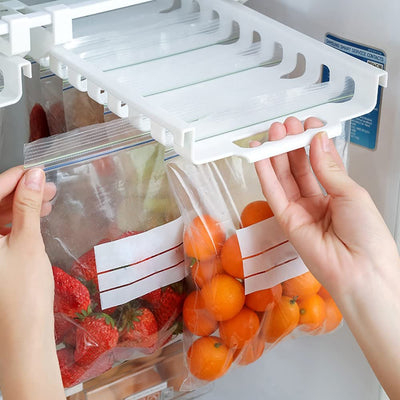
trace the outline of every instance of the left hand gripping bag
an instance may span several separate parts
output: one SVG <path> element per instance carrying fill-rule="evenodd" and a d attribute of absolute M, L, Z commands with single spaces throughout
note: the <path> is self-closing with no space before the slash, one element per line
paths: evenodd
<path fill-rule="evenodd" d="M 178 336 L 181 325 L 181 311 L 185 295 L 184 278 L 186 274 L 182 244 L 183 225 L 179 212 L 169 188 L 165 170 L 164 147 L 158 144 L 147 134 L 134 129 L 127 120 L 115 120 L 39 140 L 25 146 L 25 167 L 44 166 L 47 180 L 55 183 L 58 191 L 52 203 L 52 212 L 42 220 L 42 232 L 47 252 L 52 263 L 55 283 L 55 334 L 58 347 L 58 355 L 65 388 L 99 375 L 116 363 L 154 353 Z"/>

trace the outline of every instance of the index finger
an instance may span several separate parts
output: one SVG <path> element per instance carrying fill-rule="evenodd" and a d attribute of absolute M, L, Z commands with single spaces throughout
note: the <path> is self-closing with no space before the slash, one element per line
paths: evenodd
<path fill-rule="evenodd" d="M 263 193 L 273 212 L 276 217 L 282 214 L 289 204 L 289 201 L 287 197 L 286 193 L 281 184 L 279 180 L 271 163 L 270 159 L 266 159 L 255 162 L 255 166 L 256 170 L 262 189 Z M 260 142 L 253 142 L 249 144 L 252 147 L 260 146 Z"/>
<path fill-rule="evenodd" d="M 10 169 L 0 174 L 0 201 L 14 191 L 19 181 L 23 175 L 24 171 L 23 166 L 17 166 Z"/>

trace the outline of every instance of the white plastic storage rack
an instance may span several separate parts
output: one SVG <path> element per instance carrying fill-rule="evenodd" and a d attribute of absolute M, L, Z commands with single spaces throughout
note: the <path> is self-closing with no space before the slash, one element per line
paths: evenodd
<path fill-rule="evenodd" d="M 99 14 L 86 10 L 88 17 L 74 19 L 71 10 L 75 3 L 52 6 L 52 26 L 31 28 L 32 44 L 29 54 L 42 63 L 48 63 L 53 72 L 110 109 L 120 117 L 129 117 L 134 125 L 143 130 L 149 130 L 155 139 L 196 163 L 202 163 L 233 155 L 244 157 L 251 162 L 308 145 L 317 130 L 311 130 L 274 142 L 266 141 L 258 148 L 251 148 L 242 141 L 256 133 L 267 131 L 272 122 L 284 120 L 289 114 L 303 119 L 314 115 L 325 122 L 324 129 L 331 138 L 341 133 L 343 122 L 367 113 L 375 107 L 379 85 L 387 86 L 387 72 L 364 63 L 293 30 L 232 0 L 155 0 L 135 5 L 126 4 L 125 8 Z M 31 9 L 37 13 L 49 11 L 48 5 Z M 322 70 L 330 80 L 322 83 Z"/>
<path fill-rule="evenodd" d="M 42 45 L 47 46 L 47 50 L 53 45 L 66 42 L 72 39 L 72 20 L 85 16 L 135 4 L 142 3 L 151 0 L 89 0 L 85 1 L 71 0 L 47 2 L 39 7 L 31 8 L 24 3 L 17 0 L 0 1 L 0 69 L 1 73 L 0 86 L 0 107 L 4 107 L 18 102 L 23 94 L 22 75 L 32 78 L 31 63 L 23 57 L 30 52 L 31 35 L 35 28 L 50 27 L 46 40 Z"/>

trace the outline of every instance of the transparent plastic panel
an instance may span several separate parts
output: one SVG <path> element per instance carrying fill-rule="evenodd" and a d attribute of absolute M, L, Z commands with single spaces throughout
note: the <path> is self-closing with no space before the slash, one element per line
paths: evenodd
<path fill-rule="evenodd" d="M 206 47 L 231 39 L 230 32 L 220 32 L 220 19 L 213 15 L 207 19 L 196 10 L 188 12 L 180 8 L 169 11 L 165 2 L 153 2 L 138 5 L 82 19 L 74 22 L 75 39 L 64 47 L 71 50 L 81 58 L 90 62 L 103 71 L 108 71 L 158 59 Z M 88 25 L 92 28 L 87 30 Z M 106 24 L 103 22 L 106 17 Z"/>
<path fill-rule="evenodd" d="M 236 2 L 219 0 L 175 1 L 159 0 L 89 17 L 74 20 L 74 40 L 66 45 L 54 47 L 50 52 L 50 67 L 57 74 L 102 104 L 119 117 L 129 117 L 132 123 L 141 130 L 149 130 L 154 138 L 165 145 L 173 145 L 176 151 L 196 163 L 202 163 L 236 154 L 252 161 L 306 146 L 316 132 L 311 131 L 295 138 L 286 138 L 282 142 L 253 149 L 239 142 L 255 134 L 267 131 L 272 123 L 293 115 L 303 120 L 310 116 L 316 116 L 325 122 L 325 128 L 330 138 L 340 134 L 341 123 L 371 110 L 375 106 L 378 85 L 386 86 L 386 72 L 372 67 L 300 34 Z"/>
<path fill-rule="evenodd" d="M 270 82 L 266 77 L 268 71 L 260 70 L 242 73 L 239 81 L 235 86 L 233 80 L 238 77 L 228 77 L 224 80 L 202 85 L 192 89 L 189 93 L 183 89 L 172 98 L 168 96 L 159 95 L 152 98 L 156 104 L 169 110 L 172 114 L 184 119 L 187 123 L 192 123 L 196 130 L 195 140 L 200 140 L 224 133 L 262 123 L 330 103 L 332 107 L 337 104 L 351 100 L 354 93 L 354 83 L 351 79 L 335 84 L 329 82 L 316 84 L 295 86 L 289 81 L 283 83 L 277 91 L 272 90 Z M 229 91 L 225 90 L 229 86 Z"/>

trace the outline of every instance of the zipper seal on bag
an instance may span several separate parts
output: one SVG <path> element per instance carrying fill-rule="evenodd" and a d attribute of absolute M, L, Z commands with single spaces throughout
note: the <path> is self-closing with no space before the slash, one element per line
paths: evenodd
<path fill-rule="evenodd" d="M 47 171 L 80 163 L 98 158 L 124 150 L 154 142 L 149 133 L 141 131 L 135 128 L 129 123 L 128 119 L 119 119 L 105 123 L 97 124 L 41 139 L 31 143 L 25 144 L 24 149 L 25 169 L 41 166 Z"/>

